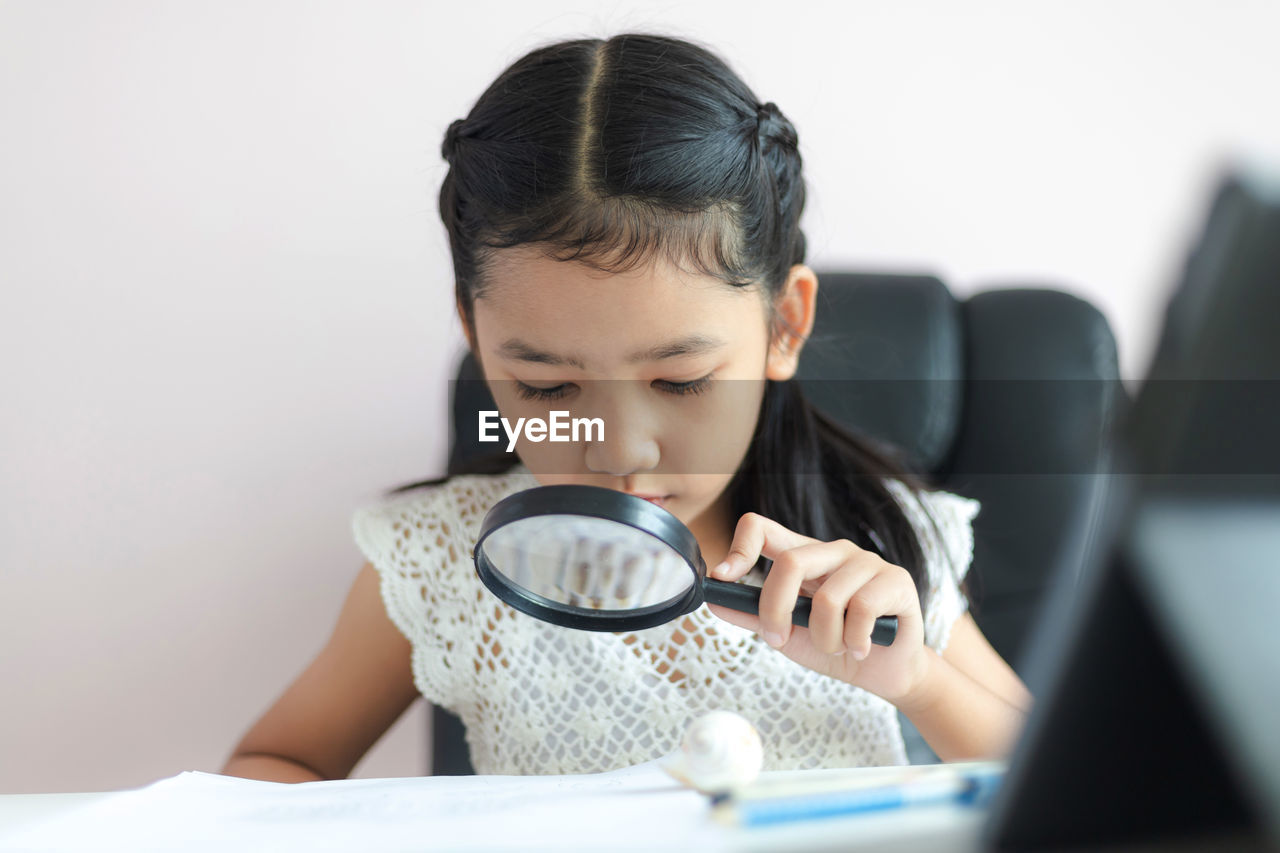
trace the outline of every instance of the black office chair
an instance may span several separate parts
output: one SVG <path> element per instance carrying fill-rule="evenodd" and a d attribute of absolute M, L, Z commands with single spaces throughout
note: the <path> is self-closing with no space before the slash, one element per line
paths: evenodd
<path fill-rule="evenodd" d="M 974 560 L 968 576 L 973 616 L 996 650 L 1021 673 L 1023 646 L 1031 630 L 1041 596 L 1059 563 L 1076 564 L 1096 526 L 1106 480 L 1101 475 L 1106 434 L 1122 401 L 1115 342 L 1105 317 L 1089 303 L 1060 291 L 1023 288 L 985 291 L 958 302 L 937 277 L 924 275 L 819 273 L 819 306 L 813 334 L 802 353 L 797 377 L 813 404 L 849 428 L 902 449 L 908 462 L 943 489 L 980 500 L 982 508 L 974 523 Z M 465 355 L 455 385 L 450 467 L 493 451 L 478 442 L 474 427 L 479 409 L 496 409 L 471 354 Z M 472 774 L 463 726 L 456 716 L 436 706 L 432 715 L 432 772 L 436 775 Z M 904 719 L 909 758 L 916 764 L 937 759 Z"/>

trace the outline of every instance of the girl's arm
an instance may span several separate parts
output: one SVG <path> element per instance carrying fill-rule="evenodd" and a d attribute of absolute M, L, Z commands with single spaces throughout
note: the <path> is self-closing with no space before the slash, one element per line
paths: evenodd
<path fill-rule="evenodd" d="M 949 641 L 941 656 L 929 648 L 925 649 L 925 671 L 917 691 L 899 700 L 898 707 L 913 723 L 941 760 L 951 761 L 1004 757 L 1010 751 L 1022 729 L 1026 713 L 1031 709 L 1034 699 L 1019 677 L 991 646 L 968 612 L 953 624 Z"/>
<path fill-rule="evenodd" d="M 379 577 L 371 564 L 364 564 L 352 586 L 332 635 L 322 651 L 238 743 L 221 772 L 226 775 L 287 782 L 346 778 L 358 761 L 419 695 L 412 678 L 410 644 L 386 615 L 379 589 Z"/>
<path fill-rule="evenodd" d="M 918 689 L 894 703 L 912 723 L 942 761 L 994 759 L 1006 757 L 1019 736 L 1024 723 L 1026 710 L 994 692 L 948 660 L 949 645 L 941 656 L 926 646 L 924 650 L 924 670 Z"/>
<path fill-rule="evenodd" d="M 941 655 L 943 659 L 1012 705 L 1024 711 L 1030 711 L 1033 703 L 1033 697 L 1017 674 L 989 643 L 970 614 L 966 612 L 957 619 L 952 628 L 949 642 Z"/>
<path fill-rule="evenodd" d="M 220 772 L 224 775 L 260 780 L 292 783 L 297 782 L 322 781 L 326 777 L 294 760 L 274 755 L 238 753 L 229 759 Z"/>

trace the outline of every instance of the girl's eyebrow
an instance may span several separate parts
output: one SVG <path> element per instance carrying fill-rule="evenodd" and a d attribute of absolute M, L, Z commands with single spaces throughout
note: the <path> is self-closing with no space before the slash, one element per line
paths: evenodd
<path fill-rule="evenodd" d="M 626 360 L 630 363 L 660 360 L 702 353 L 726 345 L 723 340 L 699 334 L 694 334 L 645 349 L 631 354 Z M 543 351 L 521 340 L 512 338 L 502 343 L 498 349 L 499 356 L 507 359 L 549 365 L 566 365 L 585 370 L 584 360 L 576 355 L 560 355 Z"/>

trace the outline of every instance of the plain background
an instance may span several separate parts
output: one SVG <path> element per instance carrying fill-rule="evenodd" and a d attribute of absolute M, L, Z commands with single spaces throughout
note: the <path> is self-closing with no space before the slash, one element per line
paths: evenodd
<path fill-rule="evenodd" d="M 960 294 L 1013 283 L 1060 287 L 1092 299 L 1114 324 L 1125 377 L 1141 376 L 1172 284 L 1222 165 L 1241 153 L 1280 153 L 1278 5 L 1234 2 L 708 2 L 695 4 L 504 2 L 80 2 L 0 2 L 0 744 L 0 792 L 103 790 L 139 785 L 189 768 L 216 772 L 238 737 L 322 647 L 362 559 L 350 537 L 350 512 L 392 486 L 441 472 L 445 450 L 447 382 L 462 340 L 452 309 L 451 263 L 435 209 L 442 134 L 504 66 L 535 45 L 562 38 L 649 29 L 694 38 L 719 50 L 765 100 L 775 100 L 798 127 L 812 199 L 805 218 L 813 267 L 936 271 Z M 411 775 L 426 769 L 425 717 L 419 702 L 356 769 L 359 776 Z"/>

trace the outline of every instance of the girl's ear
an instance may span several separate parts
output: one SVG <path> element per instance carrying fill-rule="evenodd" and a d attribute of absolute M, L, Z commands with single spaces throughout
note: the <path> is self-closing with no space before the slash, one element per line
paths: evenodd
<path fill-rule="evenodd" d="M 774 312 L 776 319 L 769 348 L 766 365 L 766 379 L 784 381 L 792 378 L 797 368 L 800 352 L 812 329 L 815 316 L 818 281 L 814 272 L 805 265 L 793 265 L 780 295 L 775 301 Z"/>

